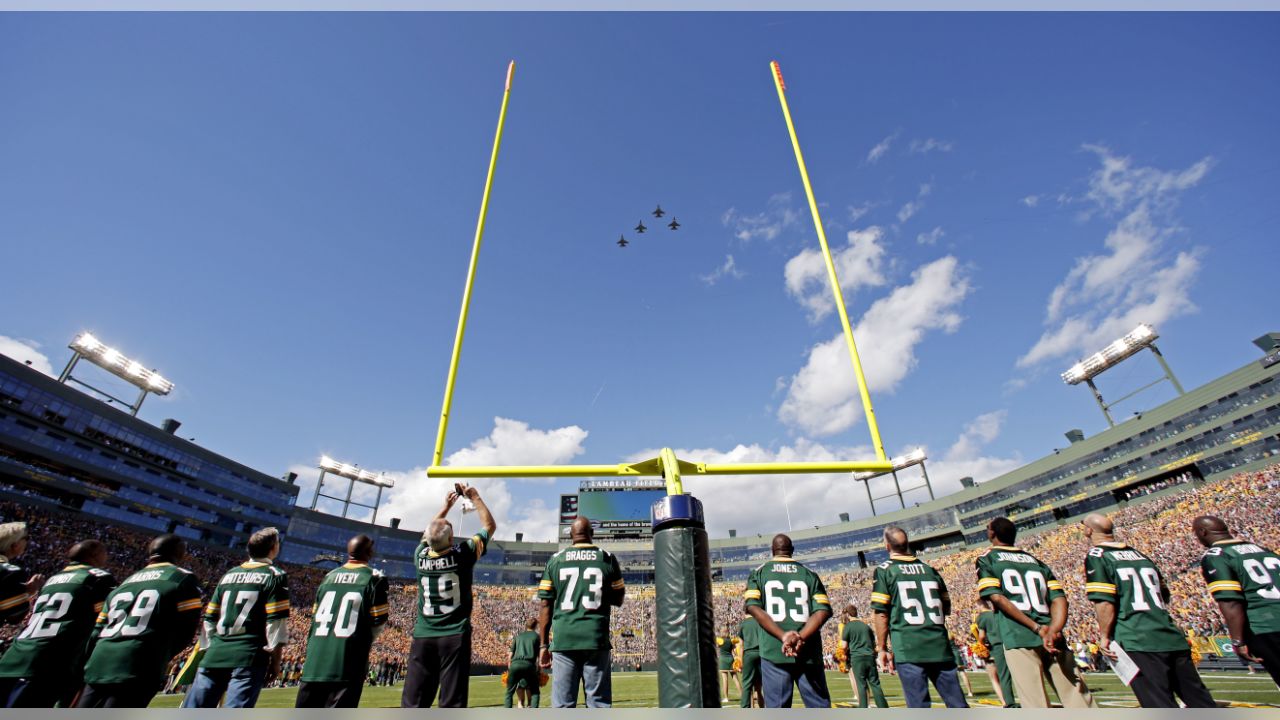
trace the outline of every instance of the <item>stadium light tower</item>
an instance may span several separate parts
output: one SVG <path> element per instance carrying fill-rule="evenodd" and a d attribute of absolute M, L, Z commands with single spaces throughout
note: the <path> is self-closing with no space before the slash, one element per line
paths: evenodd
<path fill-rule="evenodd" d="M 1115 423 L 1110 413 L 1112 407 L 1167 379 L 1174 387 L 1180 397 L 1185 391 L 1154 343 L 1159 336 L 1151 325 L 1143 323 L 1102 350 L 1082 359 L 1060 376 L 1069 386 L 1084 382 L 1091 390 L 1110 427 L 1114 427 Z M 1162 377 L 1147 384 L 1111 403 L 1106 403 L 1092 379 L 1145 349 L 1149 349 L 1156 358 L 1164 373 Z"/>
<path fill-rule="evenodd" d="M 885 475 L 887 472 L 862 472 L 852 474 L 853 479 L 864 483 L 873 515 L 877 515 L 874 502 L 877 500 L 883 500 L 896 496 L 899 500 L 901 508 L 905 509 L 904 491 L 900 483 L 897 472 L 915 465 L 920 465 L 924 482 L 923 487 L 927 489 L 931 500 L 935 499 L 925 465 L 926 455 L 923 449 L 918 449 L 900 456 L 891 458 L 892 469 L 888 471 L 894 481 L 895 493 L 873 498 L 870 488 L 869 480 Z M 906 493 L 921 488 L 920 484 L 913 487 L 906 488 Z"/>
<path fill-rule="evenodd" d="M 74 351 L 72 357 L 57 380 L 63 384 L 73 382 L 129 408 L 132 415 L 136 416 L 147 394 L 168 395 L 175 385 L 154 370 L 143 367 L 138 361 L 129 359 L 117 350 L 104 344 L 87 331 L 77 336 L 68 347 Z M 72 372 L 81 359 L 85 359 L 140 389 L 139 397 L 131 404 L 72 376 Z"/>
<path fill-rule="evenodd" d="M 338 500 L 343 503 L 342 517 L 346 518 L 351 505 L 373 510 L 372 524 L 376 524 L 376 518 L 383 489 L 393 487 L 394 481 L 378 474 L 361 469 L 354 465 L 339 462 L 325 455 L 321 457 L 318 467 L 321 471 L 315 494 L 310 509 L 315 510 L 321 497 Z M 322 491 L 326 474 L 332 474 L 351 480 L 344 498 L 334 495 L 324 495 Z M 356 482 L 377 486 L 377 496 L 373 505 L 354 502 L 351 499 Z"/>

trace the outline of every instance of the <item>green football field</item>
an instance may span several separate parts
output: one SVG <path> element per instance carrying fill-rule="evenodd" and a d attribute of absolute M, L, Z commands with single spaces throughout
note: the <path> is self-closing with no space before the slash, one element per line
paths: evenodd
<path fill-rule="evenodd" d="M 1240 673 L 1213 673 L 1205 675 L 1205 682 L 1218 702 L 1280 706 L 1280 692 L 1266 674 L 1251 675 Z M 625 672 L 613 674 L 614 705 L 618 707 L 657 707 L 656 672 Z M 1099 703 L 1105 707 L 1137 707 L 1133 695 L 1111 674 L 1098 673 L 1085 676 Z M 502 705 L 504 690 L 497 676 L 471 678 L 470 703 L 471 707 L 498 707 Z M 400 697 L 400 685 L 389 687 L 365 688 L 360 707 L 398 707 Z M 258 707 L 293 707 L 296 690 L 291 687 L 263 690 Z M 995 705 L 995 695 L 985 674 L 968 673 L 975 695 L 971 705 Z M 835 672 L 828 672 L 828 681 L 835 704 L 848 703 L 852 695 L 847 677 Z M 900 682 L 895 676 L 882 676 L 882 685 L 891 706 L 903 706 Z M 150 707 L 177 707 L 182 696 L 168 695 L 156 698 Z M 550 705 L 550 685 L 543 689 L 543 707 Z M 731 685 L 730 696 L 735 706 L 738 695 Z"/>

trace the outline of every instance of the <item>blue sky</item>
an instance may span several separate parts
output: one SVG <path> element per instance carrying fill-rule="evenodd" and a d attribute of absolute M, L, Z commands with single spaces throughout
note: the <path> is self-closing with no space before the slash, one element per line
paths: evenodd
<path fill-rule="evenodd" d="M 1142 320 L 1157 325 L 1163 350 L 1185 385 L 1195 387 L 1258 356 L 1249 339 L 1276 328 L 1274 202 L 1280 181 L 1277 18 L 1270 14 L 493 14 L 156 14 L 14 15 L 0 18 L 0 225 L 5 261 L 0 350 L 61 369 L 70 337 L 85 329 L 174 379 L 175 394 L 147 401 L 145 419 L 180 418 L 185 436 L 271 474 L 309 467 L 322 452 L 401 479 L 383 514 L 419 528 L 434 511 L 445 485 L 425 478 L 507 59 L 518 63 L 448 441 L 453 463 L 619 462 L 671 445 L 693 460 L 870 457 L 814 233 L 767 65 L 779 59 L 890 452 L 927 447 L 934 482 L 949 490 L 963 474 L 984 480 L 1063 445 L 1062 431 L 1106 427 L 1086 390 L 1064 386 L 1058 373 Z M 796 526 L 834 521 L 837 511 L 867 514 L 863 490 L 844 477 L 706 479 L 690 485 L 707 502 L 713 532 L 783 528 L 783 492 Z M 507 532 L 548 536 L 556 497 L 571 481 L 483 481 Z M 1143 356 L 1101 378 L 1102 391 L 1116 398 L 1159 374 Z M 681 220 L 681 230 L 630 231 L 657 202 Z M 1172 397 L 1166 384 L 1117 409 L 1123 416 Z"/>

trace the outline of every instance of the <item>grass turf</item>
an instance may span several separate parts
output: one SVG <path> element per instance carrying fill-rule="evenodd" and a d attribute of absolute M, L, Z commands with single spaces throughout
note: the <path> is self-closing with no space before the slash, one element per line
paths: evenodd
<path fill-rule="evenodd" d="M 1251 675 L 1239 673 L 1209 673 L 1204 676 L 1205 682 L 1216 700 L 1250 704 L 1280 705 L 1280 691 L 1266 674 Z M 657 707 L 657 687 L 656 672 L 622 672 L 613 674 L 614 707 Z M 1098 702 L 1104 707 L 1137 707 L 1132 693 L 1111 673 L 1087 674 L 1086 679 Z M 470 678 L 470 707 L 501 707 L 505 690 L 496 676 Z M 399 707 L 401 686 L 388 687 L 365 688 L 360 707 Z M 972 705 L 995 705 L 995 695 L 985 673 L 969 672 L 968 676 L 972 684 L 975 697 L 970 701 Z M 297 688 L 273 688 L 262 691 L 258 707 L 293 707 Z M 835 672 L 827 672 L 833 703 L 849 703 L 852 693 L 847 677 Z M 900 682 L 896 676 L 881 675 L 882 687 L 891 706 L 904 706 Z M 182 698 L 178 695 L 161 695 L 152 702 L 151 707 L 178 707 Z M 542 707 L 550 706 L 550 684 L 542 689 Z M 732 705 L 736 706 L 738 696 L 731 683 L 730 696 Z"/>

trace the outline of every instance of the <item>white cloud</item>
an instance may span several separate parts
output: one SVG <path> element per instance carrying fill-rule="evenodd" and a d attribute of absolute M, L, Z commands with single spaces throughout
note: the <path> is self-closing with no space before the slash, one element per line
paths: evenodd
<path fill-rule="evenodd" d="M 914 154 L 926 154 L 932 151 L 949 152 L 953 149 L 953 144 L 948 141 L 942 141 L 931 137 L 923 140 L 919 139 L 913 139 L 909 146 L 909 151 Z"/>
<path fill-rule="evenodd" d="M 853 329 L 869 387 L 872 392 L 892 392 L 898 384 L 916 365 L 915 348 L 930 330 L 955 331 L 963 320 L 955 309 L 971 290 L 968 276 L 954 256 L 947 256 L 919 268 L 913 273 L 911 283 L 896 288 L 887 296 L 876 301 Z M 825 436 L 847 429 L 862 417 L 862 409 L 843 334 L 810 348 L 806 364 L 790 381 L 787 394 L 777 414 L 781 420 L 808 433 Z"/>
<path fill-rule="evenodd" d="M 549 430 L 533 429 L 525 422 L 498 417 L 490 434 L 451 454 L 445 460 L 445 465 L 544 465 L 565 464 L 585 451 L 583 444 L 589 432 L 575 425 Z M 534 484 L 546 488 L 553 479 L 479 479 L 474 482 L 498 523 L 498 537 L 511 538 L 520 531 L 531 541 L 556 539 L 558 516 L 540 499 L 517 501 L 511 490 L 511 483 Z M 379 524 L 387 525 L 394 516 L 402 519 L 401 528 L 422 531 L 438 511 L 454 483 L 452 479 L 428 478 L 424 466 L 408 470 L 385 471 L 385 475 L 395 481 L 395 487 L 385 492 L 379 515 Z M 316 484 L 317 470 L 306 466 L 296 466 L 290 469 L 299 474 L 300 502 L 308 506 Z M 462 519 L 456 505 L 450 517 L 456 528 L 461 523 L 464 531 L 475 530 L 477 520 L 474 514 Z M 374 492 L 361 488 L 368 496 L 366 501 L 372 502 Z"/>
<path fill-rule="evenodd" d="M 864 230 L 851 231 L 847 233 L 848 246 L 833 251 L 833 259 L 843 292 L 852 293 L 862 287 L 882 286 L 887 282 L 881 270 L 885 252 L 881 241 L 885 234 L 879 226 L 872 226 Z M 834 306 L 826 264 L 820 249 L 808 248 L 789 260 L 785 267 L 784 274 L 787 291 L 809 310 L 811 320 L 816 321 L 834 310 Z"/>
<path fill-rule="evenodd" d="M 875 203 L 868 201 L 856 206 L 848 206 L 847 209 L 850 222 L 857 222 L 872 209 L 875 207 Z"/>
<path fill-rule="evenodd" d="M 791 207 L 791 193 L 774 194 L 769 200 L 765 211 L 750 215 L 743 215 L 735 208 L 731 208 L 722 215 L 722 224 L 732 229 L 735 237 L 742 242 L 748 242 L 759 239 L 771 241 L 777 238 L 786 229 L 796 224 L 801 218 L 800 213 Z"/>
<path fill-rule="evenodd" d="M 899 136 L 902 131 L 899 130 L 888 136 L 878 143 L 868 152 L 867 159 L 867 163 L 875 163 L 885 155 L 889 150 L 892 144 Z"/>
<path fill-rule="evenodd" d="M 716 268 L 710 273 L 699 276 L 700 280 L 708 285 L 714 285 L 720 280 L 724 278 L 740 279 L 745 276 L 745 272 L 737 269 L 733 255 L 728 254 L 723 264 Z"/>
<path fill-rule="evenodd" d="M 923 199 L 931 194 L 932 187 L 930 183 L 925 183 L 920 186 L 917 196 L 914 200 L 903 205 L 900 209 L 897 215 L 899 222 L 905 222 L 921 210 L 924 206 Z"/>
<path fill-rule="evenodd" d="M 717 476 L 684 476 L 684 488 L 704 503 L 709 533 L 714 537 L 724 537 L 731 527 L 741 535 L 759 533 L 768 538 L 774 533 L 787 531 L 788 507 L 793 528 L 800 529 L 837 522 L 839 512 L 848 512 L 854 517 L 870 516 L 865 490 L 846 473 L 832 474 Z M 847 447 L 827 446 L 801 437 L 791 445 L 773 449 L 754 444 L 738 445 L 727 451 L 713 448 L 675 449 L 676 455 L 682 460 L 710 463 L 745 463 L 871 460 L 875 455 L 869 447 Z M 892 488 L 890 478 L 873 483 L 873 491 L 879 496 Z M 636 453 L 631 459 L 640 460 L 655 457 L 658 451 L 651 449 Z"/>
<path fill-rule="evenodd" d="M 940 496 L 961 490 L 960 478 L 971 477 L 980 484 L 1025 464 L 1019 454 L 1006 458 L 982 455 L 983 449 L 998 437 L 1007 418 L 1007 411 L 1001 410 L 979 415 L 967 424 L 956 440 L 938 460 L 931 460 L 927 463 L 935 493 Z"/>
<path fill-rule="evenodd" d="M 0 353 L 20 362 L 25 363 L 29 362 L 32 368 L 47 375 L 55 376 L 50 360 L 39 350 L 40 344 L 31 340 L 12 338 L 0 334 Z"/>
<path fill-rule="evenodd" d="M 1037 195 L 1027 195 L 1019 201 L 1027 207 L 1036 207 L 1041 197 Z"/>
<path fill-rule="evenodd" d="M 926 233 L 921 233 L 917 235 L 917 243 L 924 245 L 933 245 L 946 234 L 944 230 L 939 226 Z"/>
<path fill-rule="evenodd" d="M 1041 362 L 1094 352 L 1140 323 L 1160 324 L 1196 309 L 1189 295 L 1200 266 L 1201 248 L 1172 253 L 1164 245 L 1180 229 L 1172 215 L 1179 193 L 1195 186 L 1206 174 L 1213 161 L 1208 156 L 1182 171 L 1164 171 L 1146 167 L 1134 167 L 1130 158 L 1115 156 L 1108 149 L 1090 145 L 1085 147 L 1099 156 L 1101 166 L 1090 178 L 1085 201 L 1092 205 L 1089 211 L 1120 217 L 1104 239 L 1104 252 L 1079 258 L 1061 283 L 1050 293 L 1046 307 L 1045 330 L 1035 344 L 1017 362 L 1018 367 L 1031 367 Z"/>

